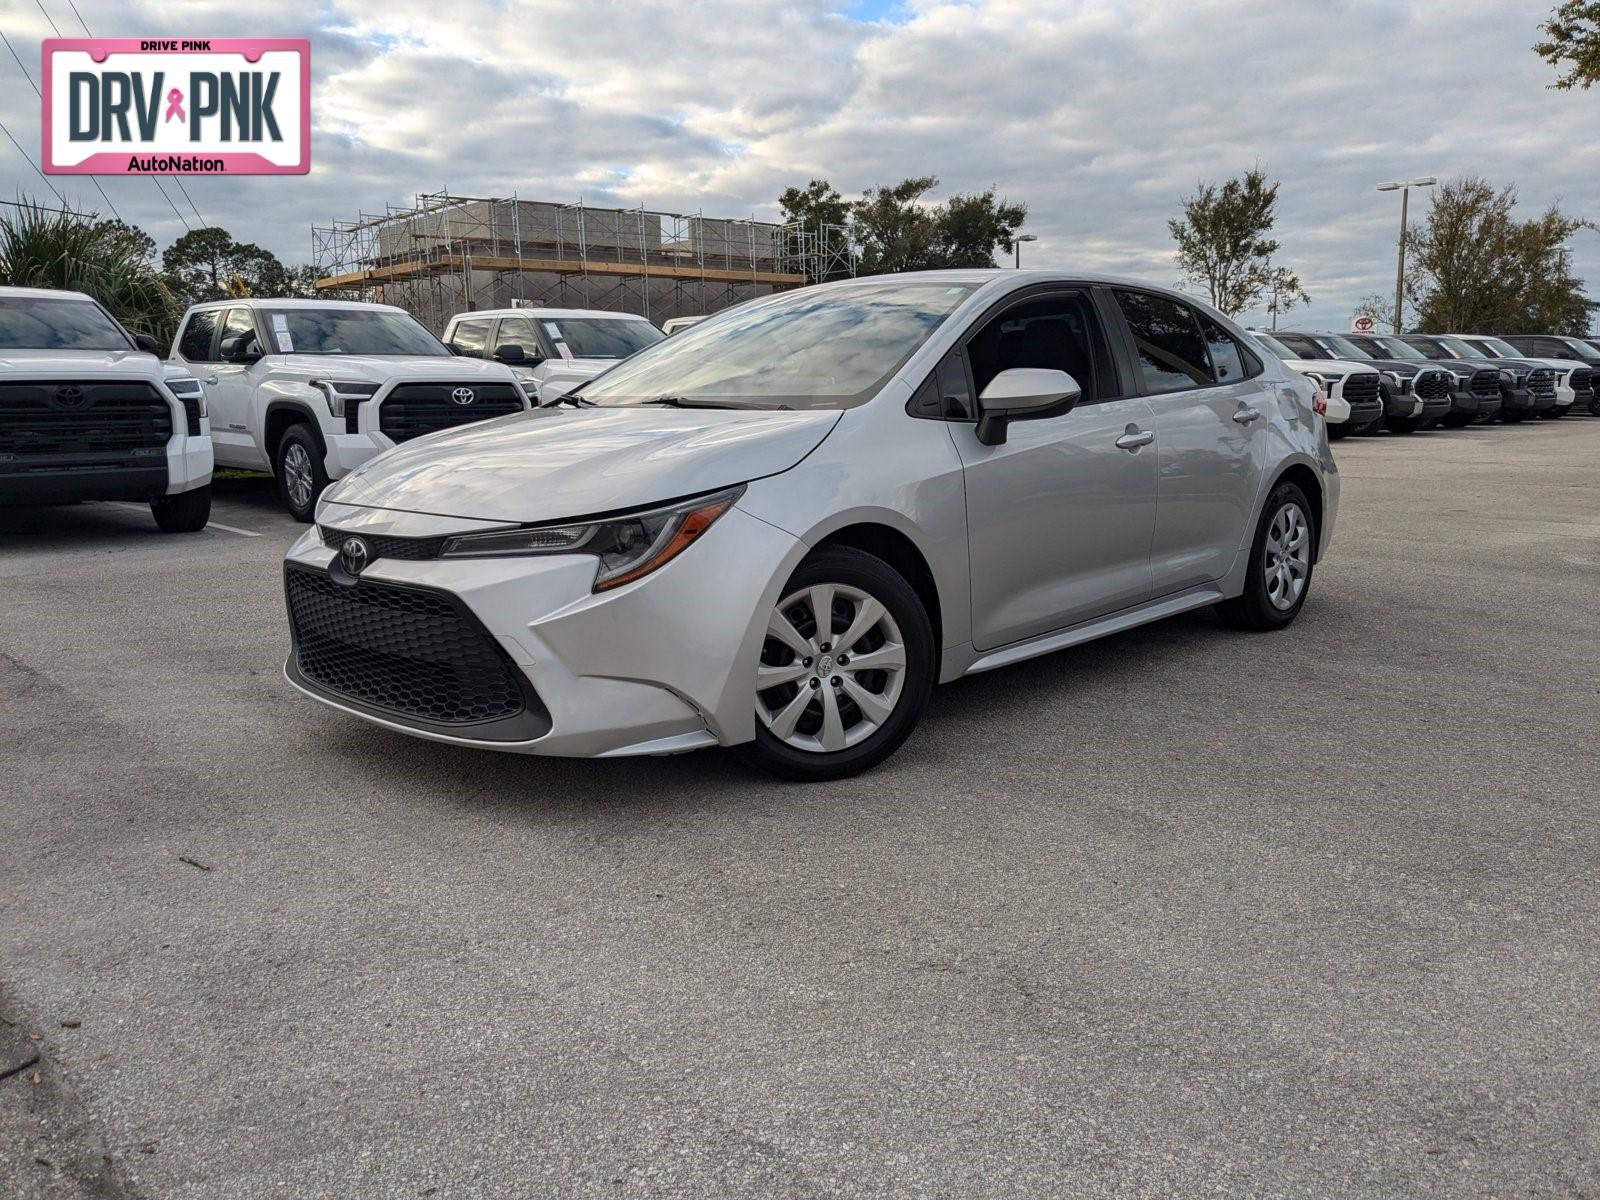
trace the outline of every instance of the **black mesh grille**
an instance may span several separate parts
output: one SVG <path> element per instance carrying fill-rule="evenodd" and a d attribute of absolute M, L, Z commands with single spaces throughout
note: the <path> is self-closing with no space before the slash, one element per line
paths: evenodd
<path fill-rule="evenodd" d="M 1416 395 L 1425 400 L 1436 400 L 1449 397 L 1451 393 L 1451 384 L 1449 375 L 1437 371 L 1422 373 L 1417 377 L 1414 388 Z"/>
<path fill-rule="evenodd" d="M 1577 368 L 1572 372 L 1570 386 L 1576 391 L 1585 391 L 1591 389 L 1593 372 L 1591 368 Z"/>
<path fill-rule="evenodd" d="M 1474 372 L 1471 379 L 1471 392 L 1480 399 L 1493 399 L 1499 397 L 1499 374 L 1497 370 L 1490 368 L 1485 368 Z"/>
<path fill-rule="evenodd" d="M 133 450 L 164 447 L 173 434 L 170 403 L 155 388 L 143 383 L 47 381 L 0 384 L 0 452 L 13 455 L 118 454 Z"/>
<path fill-rule="evenodd" d="M 1345 378 L 1343 389 L 1343 398 L 1349 403 L 1363 403 L 1376 399 L 1380 391 L 1380 376 L 1376 373 L 1353 373 Z"/>
<path fill-rule="evenodd" d="M 1554 371 L 1546 369 L 1535 369 L 1528 375 L 1528 387 L 1531 394 L 1537 397 L 1553 397 L 1556 392 L 1556 377 Z"/>
<path fill-rule="evenodd" d="M 389 536 L 377 536 L 359 533 L 369 548 L 369 561 L 383 558 L 416 561 L 437 559 L 447 538 L 442 537 L 428 538 L 409 538 Z M 343 531 L 325 526 L 319 526 L 323 544 L 337 551 L 348 537 L 356 535 L 353 531 Z"/>
<path fill-rule="evenodd" d="M 444 593 L 365 580 L 352 585 L 337 584 L 324 572 L 290 564 L 284 575 L 297 664 L 304 677 L 325 689 L 370 707 L 433 724 L 468 725 L 514 717 L 525 709 L 524 694 L 508 658 L 458 600 Z"/>
<path fill-rule="evenodd" d="M 405 384 L 396 386 L 382 402 L 379 409 L 379 429 L 395 442 L 402 442 L 436 431 L 521 411 L 524 406 L 514 386 L 509 384 L 455 383 Z M 461 388 L 473 393 L 472 402 L 464 404 L 455 402 L 451 395 Z"/>

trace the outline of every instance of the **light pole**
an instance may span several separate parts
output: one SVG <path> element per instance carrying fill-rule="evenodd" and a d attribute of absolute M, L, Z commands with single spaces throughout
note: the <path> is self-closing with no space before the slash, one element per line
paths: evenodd
<path fill-rule="evenodd" d="M 1402 332 L 1402 314 L 1409 189 L 1413 187 L 1433 187 L 1436 183 L 1436 177 L 1429 176 L 1406 181 L 1390 182 L 1378 185 L 1377 190 L 1383 192 L 1402 191 L 1402 203 L 1400 233 L 1398 245 L 1397 277 L 1393 326 L 1393 332 L 1398 335 Z"/>
<path fill-rule="evenodd" d="M 1013 239 L 1015 255 L 1015 269 L 1020 269 L 1020 244 L 1023 242 L 1035 242 L 1039 240 L 1036 235 L 1028 234 L 1022 234 L 1017 236 Z"/>

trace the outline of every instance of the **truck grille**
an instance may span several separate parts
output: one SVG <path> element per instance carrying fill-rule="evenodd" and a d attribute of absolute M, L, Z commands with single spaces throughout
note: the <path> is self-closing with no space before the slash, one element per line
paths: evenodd
<path fill-rule="evenodd" d="M 1528 387 L 1531 394 L 1535 397 L 1546 398 L 1554 398 L 1556 391 L 1556 375 L 1554 371 L 1549 369 L 1535 369 L 1528 374 Z"/>
<path fill-rule="evenodd" d="M 1569 386 L 1575 391 L 1581 393 L 1587 392 L 1592 389 L 1593 375 L 1592 368 L 1575 368 L 1571 374 Z"/>
<path fill-rule="evenodd" d="M 1342 392 L 1343 399 L 1352 404 L 1365 403 L 1378 399 L 1380 391 L 1380 376 L 1374 372 L 1352 373 L 1345 377 Z"/>
<path fill-rule="evenodd" d="M 1452 391 L 1450 376 L 1440 371 L 1426 371 L 1418 374 L 1414 386 L 1415 395 L 1426 401 L 1448 398 Z"/>
<path fill-rule="evenodd" d="M 1499 381 L 1499 374 L 1497 370 L 1487 368 L 1474 371 L 1471 380 L 1471 391 L 1478 399 L 1496 399 L 1500 396 Z"/>
<path fill-rule="evenodd" d="M 430 433 L 523 410 L 524 404 L 512 384 L 429 383 L 425 384 L 402 384 L 395 387 L 381 403 L 379 411 L 379 429 L 392 440 L 400 443 Z M 455 402 L 451 394 L 463 388 L 473 393 L 472 402 L 464 404 Z"/>
<path fill-rule="evenodd" d="M 327 691 L 398 716 L 438 725 L 471 725 L 518 716 L 527 704 L 511 661 L 458 599 L 446 593 L 367 580 L 348 585 L 336 582 L 324 572 L 290 563 L 285 569 L 286 596 L 294 640 L 295 661 L 304 677 Z"/>
<path fill-rule="evenodd" d="M 154 387 L 140 383 L 48 381 L 0 384 L 0 453 L 21 457 L 31 455 L 123 455 L 135 450 L 164 448 L 173 433 L 172 411 L 168 402 Z"/>

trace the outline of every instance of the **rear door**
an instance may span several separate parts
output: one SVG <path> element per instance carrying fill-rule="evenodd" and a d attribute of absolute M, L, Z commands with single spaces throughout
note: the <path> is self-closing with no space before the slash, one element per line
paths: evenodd
<path fill-rule="evenodd" d="M 1113 359 L 1100 317 L 1087 287 L 1035 290 L 992 309 L 922 388 L 920 415 L 946 419 L 963 464 L 967 499 L 974 645 L 982 651 L 1018 642 L 1142 602 L 1150 593 L 1150 541 L 1155 519 L 1155 455 L 1149 443 L 1151 416 L 1146 401 L 1128 391 Z M 1083 388 L 1083 399 L 1070 412 L 1051 418 L 1010 423 L 1005 444 L 987 447 L 976 439 L 976 397 L 1001 369 L 1045 366 L 1069 372 Z"/>
<path fill-rule="evenodd" d="M 1215 581 L 1229 571 L 1245 538 L 1258 489 L 1270 422 L 1279 409 L 1276 396 L 1261 381 L 1262 361 L 1211 317 L 1169 296 L 1132 289 L 1113 291 L 1145 395 L 1153 413 L 1158 474 L 1156 515 L 1151 553 L 1153 595 L 1163 596 Z"/>

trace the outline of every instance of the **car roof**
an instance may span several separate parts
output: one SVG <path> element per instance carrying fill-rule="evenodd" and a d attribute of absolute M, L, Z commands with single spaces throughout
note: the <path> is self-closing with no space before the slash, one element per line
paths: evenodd
<path fill-rule="evenodd" d="M 302 309 L 317 310 L 340 309 L 378 310 L 405 314 L 405 309 L 397 306 L 360 301 L 257 297 L 252 297 L 201 302 L 190 306 L 195 310 L 229 308 L 241 305 L 255 307 L 267 306 L 283 309 Z"/>
<path fill-rule="evenodd" d="M 40 299 L 60 299 L 90 303 L 97 303 L 92 296 L 79 292 L 59 289 L 3 286 L 0 290 L 0 297 L 10 297 Z"/>
<path fill-rule="evenodd" d="M 511 316 L 541 318 L 581 317 L 637 321 L 651 324 L 647 317 L 632 313 L 607 310 L 547 307 L 517 307 L 513 308 L 479 309 L 456 314 L 451 318 L 451 322 L 464 319 L 506 317 Z"/>

